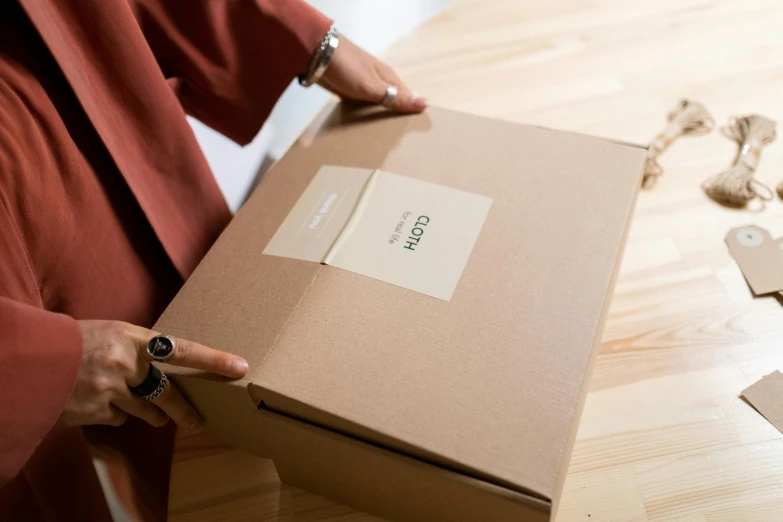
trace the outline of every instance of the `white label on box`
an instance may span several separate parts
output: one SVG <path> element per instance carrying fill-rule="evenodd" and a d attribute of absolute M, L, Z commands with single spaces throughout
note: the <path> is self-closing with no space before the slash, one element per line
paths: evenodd
<path fill-rule="evenodd" d="M 318 172 L 265 249 L 264 254 L 324 263 L 444 300 L 450 300 L 492 204 L 491 198 L 383 171 L 332 166 L 324 166 Z"/>

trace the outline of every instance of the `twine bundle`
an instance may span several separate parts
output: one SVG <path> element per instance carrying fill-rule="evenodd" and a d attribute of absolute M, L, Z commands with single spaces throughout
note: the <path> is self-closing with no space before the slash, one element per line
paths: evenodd
<path fill-rule="evenodd" d="M 679 137 L 685 135 L 691 135 L 706 134 L 714 128 L 714 121 L 704 106 L 700 103 L 690 100 L 684 99 L 679 102 L 676 108 L 669 113 L 667 125 L 661 133 L 656 136 L 649 146 L 641 185 L 645 188 L 651 188 L 664 171 L 658 163 L 658 157 Z"/>
<path fill-rule="evenodd" d="M 726 171 L 717 174 L 706 180 L 702 186 L 707 195 L 718 202 L 737 207 L 743 207 L 756 197 L 766 201 L 772 200 L 772 191 L 765 185 L 754 178 L 762 148 L 772 142 L 776 136 L 776 122 L 759 115 L 750 115 L 737 118 L 732 118 L 727 126 L 722 129 L 724 134 L 738 143 L 740 147 L 733 166 Z"/>

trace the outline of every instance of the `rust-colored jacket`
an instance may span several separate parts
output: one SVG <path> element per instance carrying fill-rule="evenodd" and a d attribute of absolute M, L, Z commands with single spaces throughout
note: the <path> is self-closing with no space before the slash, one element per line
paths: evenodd
<path fill-rule="evenodd" d="M 0 83 L 0 488 L 0 520 L 110 520 L 91 461 L 84 429 L 64 427 L 58 420 L 75 383 L 82 355 L 81 336 L 75 319 L 104 318 L 132 321 L 147 327 L 190 273 L 231 217 L 184 115 L 188 113 L 240 143 L 251 141 L 287 84 L 303 70 L 331 22 L 300 0 L 5 0 L 0 16 L 23 16 L 30 30 L 0 29 L 8 61 L 2 69 L 11 79 Z M 161 498 L 154 518 L 164 518 L 169 451 L 164 450 L 171 431 L 146 429 L 132 424 L 101 433 L 124 433 L 129 458 L 155 457 L 152 465 L 139 467 L 146 483 L 158 486 L 153 495 Z M 37 75 L 48 80 L 29 91 L 15 89 Z M 29 57 L 32 74 L 15 62 L 15 56 Z"/>

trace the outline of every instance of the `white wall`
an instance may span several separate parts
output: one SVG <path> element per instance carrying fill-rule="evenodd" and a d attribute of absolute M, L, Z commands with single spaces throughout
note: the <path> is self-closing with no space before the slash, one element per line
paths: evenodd
<path fill-rule="evenodd" d="M 240 207 L 265 157 L 280 158 L 329 99 L 329 94 L 319 87 L 303 88 L 293 81 L 281 98 L 268 120 L 255 140 L 245 147 L 241 147 L 197 121 L 189 118 L 192 127 L 231 209 L 235 211 Z M 334 20 L 339 31 L 373 54 L 378 54 L 407 32 L 435 14 L 452 0 L 309 0 L 312 4 Z"/>

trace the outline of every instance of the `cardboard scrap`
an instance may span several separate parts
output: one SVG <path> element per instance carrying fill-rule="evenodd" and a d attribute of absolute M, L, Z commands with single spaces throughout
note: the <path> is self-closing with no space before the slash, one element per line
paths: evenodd
<path fill-rule="evenodd" d="M 730 230 L 725 239 L 731 253 L 737 262 L 754 294 L 758 296 L 783 291 L 783 238 L 773 239 L 768 231 L 755 225 L 749 225 Z"/>
<path fill-rule="evenodd" d="M 755 409 L 780 431 L 783 432 L 783 373 L 776 371 L 766 376 L 743 391 L 742 395 L 751 405 Z"/>

